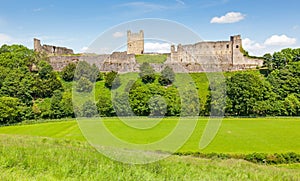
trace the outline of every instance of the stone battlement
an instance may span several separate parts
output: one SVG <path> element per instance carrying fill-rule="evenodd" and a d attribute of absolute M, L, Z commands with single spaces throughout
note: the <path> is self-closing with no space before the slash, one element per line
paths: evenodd
<path fill-rule="evenodd" d="M 154 69 L 159 72 L 167 65 L 173 68 L 175 72 L 203 72 L 226 71 L 233 71 L 249 69 L 263 66 L 263 60 L 259 59 L 254 59 L 244 56 L 242 52 L 242 40 L 240 35 L 231 36 L 229 41 L 203 42 L 198 42 L 194 44 L 183 45 L 179 44 L 176 48 L 174 44 L 171 47 L 171 52 L 168 56 L 166 62 L 163 64 L 150 64 Z M 116 71 L 124 73 L 129 72 L 138 72 L 140 64 L 135 60 L 135 55 L 144 54 L 144 33 L 142 30 L 138 33 L 131 33 L 131 31 L 127 31 L 127 52 L 113 52 L 112 54 L 94 55 L 85 55 L 85 54 L 78 56 L 73 55 L 73 50 L 62 47 L 60 47 L 45 45 L 41 46 L 40 40 L 34 38 L 34 49 L 38 52 L 43 52 L 49 55 L 50 63 L 55 70 L 60 71 L 67 65 L 72 62 L 85 61 L 98 66 L 100 70 L 105 72 L 112 71 Z M 69 56 L 61 56 L 63 55 L 71 55 Z"/>

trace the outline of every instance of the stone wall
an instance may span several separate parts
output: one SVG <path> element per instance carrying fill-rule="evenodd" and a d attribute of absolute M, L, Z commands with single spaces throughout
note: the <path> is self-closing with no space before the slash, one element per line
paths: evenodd
<path fill-rule="evenodd" d="M 229 41 L 205 42 L 201 42 L 189 45 L 183 45 L 179 44 L 176 50 L 174 45 L 171 46 L 171 53 L 168 55 L 167 60 L 164 64 L 150 64 L 159 73 L 165 66 L 169 66 L 173 68 L 175 72 L 208 72 L 231 71 L 250 69 L 262 66 L 264 60 L 256 59 L 252 59 L 244 56 L 241 52 L 242 44 L 242 40 L 240 35 L 236 36 L 231 36 Z M 135 55 L 144 53 L 144 39 L 143 30 L 138 33 L 132 33 L 128 31 L 128 52 L 115 52 L 111 54 L 95 55 L 83 54 L 79 56 L 72 55 L 73 51 L 62 47 L 58 47 L 45 45 L 41 46 L 40 44 L 40 40 L 35 39 L 34 43 L 35 51 L 42 52 L 46 52 L 49 56 L 49 60 L 54 69 L 55 70 L 60 71 L 67 65 L 72 62 L 85 61 L 98 66 L 100 70 L 104 72 L 113 71 L 117 71 L 121 73 L 132 72 L 138 72 L 139 70 L 140 64 L 136 62 Z M 55 51 L 52 50 L 55 47 Z"/>
<path fill-rule="evenodd" d="M 195 44 L 189 45 L 183 45 L 179 44 L 176 51 L 174 45 L 171 46 L 171 54 L 170 63 L 181 63 L 185 64 L 189 63 L 193 63 L 205 65 L 205 64 L 210 65 L 210 64 L 223 65 L 245 65 L 245 67 L 250 66 L 248 65 L 255 66 L 262 66 L 263 61 L 258 59 L 251 59 L 244 56 L 241 52 L 242 44 L 242 40 L 240 35 L 235 36 L 231 36 L 229 41 L 205 42 L 200 42 Z"/>
<path fill-rule="evenodd" d="M 73 50 L 71 49 L 69 49 L 65 47 L 61 47 L 49 45 L 41 45 L 41 43 L 39 39 L 34 39 L 34 49 L 36 52 L 40 52 L 45 53 L 49 55 L 67 55 L 74 54 Z"/>

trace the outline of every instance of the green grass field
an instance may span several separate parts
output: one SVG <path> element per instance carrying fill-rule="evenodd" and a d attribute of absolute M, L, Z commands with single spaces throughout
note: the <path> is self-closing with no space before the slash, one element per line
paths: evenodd
<path fill-rule="evenodd" d="M 167 55 L 165 54 L 154 55 L 148 54 L 145 54 L 141 55 L 136 55 L 135 58 L 136 56 L 136 61 L 141 64 L 145 62 L 152 63 L 160 63 L 160 64 L 164 63 L 167 59 Z"/>
<path fill-rule="evenodd" d="M 296 180 L 300 178 L 300 164 L 276 165 L 277 166 L 254 164 L 243 160 L 231 159 L 206 159 L 187 156 L 173 156 L 157 162 L 145 165 L 129 165 L 111 160 L 100 154 L 85 141 L 76 121 L 69 120 L 61 121 L 3 127 L 0 128 L 0 180 L 7 180 Z M 203 152 L 239 153 L 262 152 L 272 153 L 277 152 L 287 152 L 291 151 L 300 153 L 300 118 L 259 118 L 255 119 L 229 118 L 224 120 L 219 132 L 211 144 Z M 127 127 L 116 118 L 105 118 L 104 122 L 108 129 L 120 138 L 137 143 L 143 143 L 157 140 L 164 136 L 176 126 L 177 118 L 167 118 L 160 122 L 152 129 L 140 131 Z M 201 118 L 198 122 L 196 129 L 186 144 L 182 147 L 180 151 L 199 151 L 198 147 L 200 138 L 208 118 Z M 134 118 L 133 122 L 141 121 L 141 118 Z M 143 120 L 151 121 L 144 118 Z"/>
<path fill-rule="evenodd" d="M 241 153 L 239 154 L 256 152 L 271 153 L 276 153 L 293 152 L 300 153 L 300 118 L 225 118 L 214 140 L 204 150 L 200 150 L 198 145 L 202 134 L 208 119 L 206 118 L 200 118 L 193 133 L 189 139 L 179 151 L 183 152 L 196 151 L 206 152 L 229 153 Z M 116 136 L 123 140 L 138 144 L 150 143 L 161 139 L 171 132 L 176 125 L 178 118 L 166 118 L 157 124 L 154 128 L 142 130 L 135 129 L 125 125 L 117 118 L 103 118 L 103 120 L 108 129 Z M 61 121 L 28 125 L 1 127 L 0 130 L 0 134 L 24 135 L 45 137 L 62 138 L 72 140 L 84 141 L 85 139 L 80 130 L 76 121 Z M 141 118 L 133 118 L 129 121 L 135 122 L 139 122 Z M 154 120 L 154 118 L 143 118 L 145 119 Z"/>
<path fill-rule="evenodd" d="M 145 165 L 131 165 L 125 164 L 108 159 L 100 154 L 87 144 L 83 142 L 59 139 L 9 135 L 1 135 L 0 140 L 0 179 L 3 180 L 296 180 L 300 178 L 299 165 L 297 164 L 290 165 L 270 166 L 259 165 L 240 160 L 233 160 L 203 159 L 186 156 L 187 157 L 172 156 L 166 159 L 153 163 Z"/>

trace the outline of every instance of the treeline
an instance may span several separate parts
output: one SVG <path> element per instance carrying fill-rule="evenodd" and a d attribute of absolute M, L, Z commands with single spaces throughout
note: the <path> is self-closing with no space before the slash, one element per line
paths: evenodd
<path fill-rule="evenodd" d="M 9 124 L 28 119 L 53 119 L 79 116 L 83 117 L 104 116 L 129 116 L 133 115 L 142 116 L 191 116 L 196 115 L 207 116 L 211 115 L 242 116 L 300 116 L 300 49 L 285 49 L 272 55 L 268 54 L 264 55 L 264 67 L 260 73 L 253 71 L 230 73 L 225 80 L 211 80 L 208 95 L 205 103 L 198 97 L 198 91 L 194 89 L 193 81 L 187 80 L 181 75 L 175 75 L 171 68 L 167 67 L 160 73 L 155 72 L 148 63 L 143 63 L 140 68 L 139 78 L 135 81 L 121 81 L 122 77 L 115 72 L 101 73 L 97 67 L 86 62 L 72 63 L 65 67 L 62 72 L 55 72 L 49 64 L 47 58 L 21 45 L 3 45 L 0 49 L 0 124 Z M 78 95 L 87 95 L 95 92 L 94 85 L 96 81 L 102 81 L 107 89 L 106 93 L 100 93 L 96 98 L 96 102 L 86 99 L 80 100 L 78 105 L 73 105 L 74 92 Z M 64 84 L 72 85 L 65 88 Z"/>

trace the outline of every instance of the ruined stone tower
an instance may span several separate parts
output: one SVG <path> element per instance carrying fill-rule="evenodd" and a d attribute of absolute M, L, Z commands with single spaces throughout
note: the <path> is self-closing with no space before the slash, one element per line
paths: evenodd
<path fill-rule="evenodd" d="M 243 59 L 244 56 L 243 55 L 241 52 L 242 44 L 242 40 L 240 35 L 235 35 L 237 36 L 232 36 L 230 37 L 230 41 L 232 45 L 232 64 L 238 64 L 239 61 Z"/>
<path fill-rule="evenodd" d="M 34 38 L 34 51 L 38 52 L 42 52 L 50 55 L 69 55 L 74 54 L 74 53 L 72 49 L 69 49 L 65 47 L 61 47 L 49 45 L 41 45 L 41 41 L 38 39 Z"/>
<path fill-rule="evenodd" d="M 38 39 L 34 38 L 34 51 L 39 52 L 43 51 L 42 50 L 41 41 Z"/>
<path fill-rule="evenodd" d="M 141 29 L 139 33 L 131 33 L 131 31 L 127 31 L 127 54 L 143 54 L 144 52 L 144 33 Z"/>

